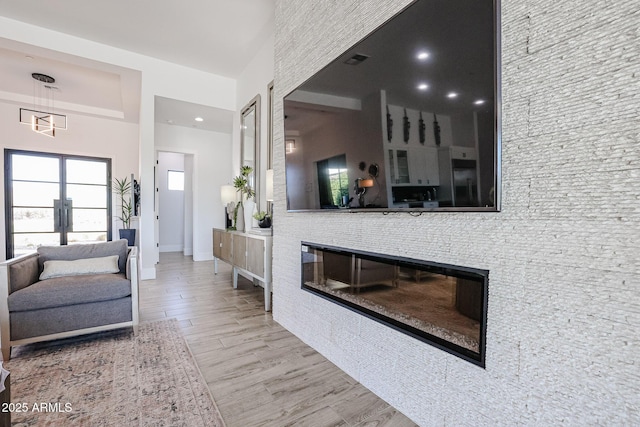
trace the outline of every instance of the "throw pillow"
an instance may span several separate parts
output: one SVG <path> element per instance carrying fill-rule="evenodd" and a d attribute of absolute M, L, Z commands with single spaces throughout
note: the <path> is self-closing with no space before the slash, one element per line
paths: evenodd
<path fill-rule="evenodd" d="M 44 262 L 44 268 L 39 278 L 41 280 L 43 280 L 57 277 L 70 276 L 92 274 L 100 274 L 119 273 L 118 261 L 119 255 L 111 255 L 113 256 L 90 258 L 67 261 L 68 260 L 49 260 Z"/>

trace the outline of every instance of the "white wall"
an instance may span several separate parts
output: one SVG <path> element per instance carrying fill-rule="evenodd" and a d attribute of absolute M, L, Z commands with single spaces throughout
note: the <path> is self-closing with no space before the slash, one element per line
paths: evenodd
<path fill-rule="evenodd" d="M 225 228 L 224 210 L 220 197 L 220 187 L 226 184 L 231 173 L 231 135 L 192 128 L 162 124 L 155 124 L 156 150 L 188 154 L 193 156 L 193 182 L 192 186 L 193 200 L 193 260 L 197 261 L 213 259 L 212 234 L 212 227 Z"/>
<path fill-rule="evenodd" d="M 406 0 L 343 0 L 337 7 L 334 0 L 276 0 L 276 115 L 275 131 L 274 318 L 360 382 L 422 426 L 569 425 L 640 425 L 640 378 L 637 367 L 640 344 L 640 208 L 640 170 L 638 112 L 640 106 L 637 1 L 594 2 L 585 13 L 584 2 L 566 1 L 502 2 L 502 91 L 503 95 L 502 172 L 503 204 L 500 213 L 379 214 L 287 213 L 285 209 L 282 97 L 410 2 Z M 481 368 L 300 289 L 300 241 L 325 244 L 490 270 L 489 282 L 486 369 Z"/>
<path fill-rule="evenodd" d="M 20 105 L 0 102 L 0 145 L 2 149 L 13 149 L 55 153 L 69 154 L 108 158 L 112 159 L 112 176 L 120 178 L 129 177 L 132 172 L 138 177 L 138 166 L 139 162 L 137 149 L 139 130 L 138 125 L 110 119 L 103 119 L 75 114 L 68 114 L 68 129 L 64 131 L 57 131 L 55 139 L 33 132 L 29 126 L 18 123 Z M 6 241 L 5 228 L 5 216 L 0 214 L 0 234 L 2 241 Z M 0 188 L 4 189 L 4 174 L 0 174 Z M 0 252 L 4 260 L 6 253 L 6 246 L 2 245 Z M 114 229 L 113 238 L 118 239 L 117 228 L 114 222 Z M 4 213 L 4 197 L 1 197 L 0 204 Z M 4 168 L 4 156 L 1 156 L 0 163 Z"/>
<path fill-rule="evenodd" d="M 124 50 L 5 18 L 0 16 L 0 36 L 5 38 L 91 59 L 142 71 L 142 78 L 139 143 L 129 147 L 130 152 L 138 150 L 140 165 L 135 176 L 140 176 L 141 190 L 140 246 L 141 250 L 142 279 L 155 278 L 155 264 L 158 258 L 158 251 L 154 241 L 154 224 L 153 187 L 153 170 L 155 158 L 154 127 L 154 99 L 156 95 L 174 99 L 236 111 L 236 80 L 211 74 Z"/>
<path fill-rule="evenodd" d="M 191 188 L 184 187 L 184 191 L 168 190 L 168 171 L 178 171 L 185 172 L 185 155 L 180 153 L 168 152 L 158 152 L 157 176 L 158 180 L 156 184 L 158 189 L 159 205 L 159 252 L 169 252 L 184 251 L 185 245 L 185 220 L 191 221 L 191 218 L 186 218 L 185 213 L 185 193 L 191 192 Z"/>
<path fill-rule="evenodd" d="M 185 218 L 183 231 L 184 237 L 184 245 L 183 256 L 193 256 L 193 229 L 194 231 L 193 223 L 194 213 L 193 209 L 194 197 L 193 191 L 194 165 L 194 155 L 185 155 L 184 165 L 185 167 L 185 184 L 184 201 L 185 207 L 184 216 Z"/>
<path fill-rule="evenodd" d="M 366 120 L 366 113 L 361 111 L 342 111 L 338 114 L 323 113 L 313 116 L 314 124 L 318 124 L 309 132 L 300 131 L 299 141 L 294 152 L 286 155 L 292 160 L 299 156 L 303 157 L 303 162 L 289 168 L 288 172 L 293 180 L 297 174 L 300 178 L 300 185 L 304 185 L 305 191 L 301 193 L 307 196 L 305 200 L 289 198 L 291 210 L 308 209 L 321 209 L 320 205 L 317 162 L 340 155 L 345 155 L 349 173 L 347 183 L 349 196 L 354 198 L 353 205 L 357 206 L 357 196 L 354 192 L 353 185 L 356 178 L 363 178 L 368 176 L 366 171 L 360 171 L 358 167 L 360 162 L 365 162 L 367 166 L 374 163 L 384 165 L 383 144 L 370 144 L 373 139 L 370 129 Z M 374 197 L 379 193 L 380 197 L 376 199 L 375 203 L 387 206 L 386 185 L 381 181 L 377 188 L 370 189 L 366 199 L 368 203 L 374 203 Z M 379 125 L 377 135 L 381 134 Z"/>

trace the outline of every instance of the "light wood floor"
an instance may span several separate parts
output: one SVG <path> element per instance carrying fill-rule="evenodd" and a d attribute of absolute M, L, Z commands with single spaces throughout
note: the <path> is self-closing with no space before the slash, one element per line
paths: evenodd
<path fill-rule="evenodd" d="M 141 322 L 176 317 L 228 427 L 343 426 L 361 426 L 392 427 L 416 426 L 413 422 L 343 372 L 325 358 L 273 321 L 271 314 L 264 312 L 262 288 L 256 287 L 248 280 L 240 279 L 237 291 L 231 286 L 231 267 L 219 261 L 219 272 L 214 276 L 213 261 L 195 262 L 179 253 L 162 253 L 157 268 L 157 280 L 141 281 L 140 298 Z"/>

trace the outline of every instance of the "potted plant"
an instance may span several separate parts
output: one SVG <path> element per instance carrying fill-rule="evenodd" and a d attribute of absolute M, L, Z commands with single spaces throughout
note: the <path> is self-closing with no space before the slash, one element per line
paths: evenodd
<path fill-rule="evenodd" d="M 249 183 L 249 176 L 253 171 L 253 167 L 246 165 L 241 167 L 240 175 L 235 177 L 233 181 L 233 185 L 237 192 L 240 193 L 240 200 L 235 207 L 233 220 L 234 224 L 233 228 L 239 231 L 244 231 L 245 226 L 244 215 L 244 208 L 243 202 L 247 201 L 255 195 L 255 191 L 251 187 Z M 240 220 L 240 224 L 237 222 Z"/>
<path fill-rule="evenodd" d="M 271 227 L 272 224 L 271 217 L 267 212 L 263 211 L 260 211 L 256 213 L 252 216 L 257 220 L 258 220 L 258 224 L 260 228 L 267 228 Z"/>
<path fill-rule="evenodd" d="M 132 213 L 133 208 L 130 195 L 132 186 L 131 183 L 127 177 L 122 179 L 114 178 L 113 183 L 113 191 L 118 197 L 117 205 L 119 206 L 120 211 L 120 215 L 115 217 L 122 222 L 123 229 L 119 229 L 119 237 L 121 238 L 127 239 L 129 246 L 134 246 L 135 242 L 136 230 L 130 228 Z"/>

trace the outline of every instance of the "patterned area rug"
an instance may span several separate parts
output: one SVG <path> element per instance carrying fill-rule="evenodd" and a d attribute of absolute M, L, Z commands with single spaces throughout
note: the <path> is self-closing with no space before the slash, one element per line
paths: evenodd
<path fill-rule="evenodd" d="M 165 321 L 140 324 L 136 335 L 129 329 L 90 335 L 85 337 L 17 347 L 5 367 L 11 372 L 12 426 L 200 426 L 223 427 L 224 423 L 175 319 Z"/>

